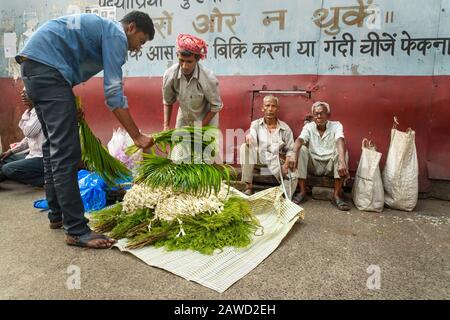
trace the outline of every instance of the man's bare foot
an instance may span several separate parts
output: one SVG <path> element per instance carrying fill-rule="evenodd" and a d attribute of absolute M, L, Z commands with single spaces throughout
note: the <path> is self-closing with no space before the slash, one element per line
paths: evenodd
<path fill-rule="evenodd" d="M 97 249 L 106 249 L 110 248 L 117 242 L 115 239 L 109 238 L 101 234 L 97 233 L 93 231 L 91 231 L 86 234 L 81 236 L 73 236 L 66 233 L 65 240 L 66 244 L 70 245 L 83 247 Z"/>

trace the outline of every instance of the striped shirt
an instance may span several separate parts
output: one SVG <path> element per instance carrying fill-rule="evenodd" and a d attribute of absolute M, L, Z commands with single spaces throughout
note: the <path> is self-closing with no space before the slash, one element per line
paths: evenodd
<path fill-rule="evenodd" d="M 259 156 L 261 160 L 265 160 L 270 168 L 272 163 L 276 168 L 278 165 L 278 155 L 286 155 L 295 161 L 295 154 L 293 151 L 294 143 L 292 130 L 290 128 L 286 123 L 280 120 L 277 120 L 277 127 L 274 132 L 270 132 L 264 121 L 264 117 L 256 120 L 251 123 L 250 134 L 253 140 L 257 143 Z"/>
<path fill-rule="evenodd" d="M 42 150 L 42 146 L 44 138 L 40 123 L 37 116 L 35 109 L 34 108 L 30 110 L 27 109 L 23 114 L 18 126 L 22 131 L 25 137 L 15 146 L 10 150 L 13 154 L 21 152 L 25 150 L 29 149 L 29 153 L 26 157 L 26 159 L 38 157 L 43 157 Z"/>

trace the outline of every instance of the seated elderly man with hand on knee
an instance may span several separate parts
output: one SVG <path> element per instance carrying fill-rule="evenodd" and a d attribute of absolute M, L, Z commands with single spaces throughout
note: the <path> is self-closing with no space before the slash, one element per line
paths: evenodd
<path fill-rule="evenodd" d="M 256 120 L 251 123 L 250 134 L 246 136 L 246 142 L 241 146 L 240 153 L 240 163 L 242 167 L 242 181 L 246 183 L 246 187 L 245 194 L 250 195 L 253 193 L 253 170 L 255 165 L 263 169 L 268 168 L 268 173 L 274 175 L 277 180 L 281 183 L 280 168 L 284 176 L 287 174 L 289 166 L 294 167 L 295 157 L 293 150 L 294 143 L 292 131 L 286 123 L 278 119 L 279 101 L 277 97 L 269 95 L 264 97 L 262 109 L 264 117 Z M 290 192 L 289 197 L 291 197 L 298 181 L 294 180 L 291 185 L 286 188 L 287 192 Z"/>
<path fill-rule="evenodd" d="M 338 121 L 329 121 L 330 113 L 330 107 L 327 103 L 319 101 L 313 104 L 312 108 L 313 122 L 305 124 L 300 135 L 295 141 L 294 152 L 298 160 L 292 169 L 297 168 L 297 174 L 300 191 L 293 199 L 295 203 L 300 204 L 306 200 L 305 181 L 308 173 L 317 176 L 331 176 L 335 179 L 332 203 L 340 210 L 346 211 L 350 210 L 350 206 L 342 198 L 342 189 L 345 179 L 349 177 L 348 166 L 348 157 L 345 148 L 345 143 L 342 123 Z"/>

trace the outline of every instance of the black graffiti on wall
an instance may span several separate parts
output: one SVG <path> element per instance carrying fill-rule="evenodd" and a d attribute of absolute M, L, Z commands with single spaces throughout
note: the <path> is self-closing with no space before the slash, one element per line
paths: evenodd
<path fill-rule="evenodd" d="M 143 9 L 153 7 L 162 7 L 163 5 L 163 0 L 99 0 L 98 3 L 100 7 L 109 7 L 113 6 L 117 8 L 126 9 Z"/>
<path fill-rule="evenodd" d="M 379 57 L 383 55 L 393 56 L 400 54 L 405 54 L 410 56 L 415 53 L 425 56 L 429 54 L 433 54 L 437 51 L 444 56 L 450 56 L 450 37 L 445 38 L 413 38 L 407 31 L 403 31 L 401 37 L 395 33 L 392 34 L 384 32 L 380 34 L 375 32 L 369 32 L 365 38 L 357 40 L 349 33 L 345 33 L 340 37 L 334 36 L 330 39 L 324 40 L 320 43 L 320 49 L 318 41 L 303 40 L 293 41 L 259 42 L 248 42 L 242 41 L 238 36 L 233 36 L 227 39 L 220 37 L 216 37 L 210 45 L 213 49 L 210 53 L 210 58 L 214 59 L 239 60 L 250 56 L 259 59 L 266 57 L 270 58 L 271 60 L 289 58 L 295 54 L 308 58 L 314 58 L 319 50 L 334 57 L 353 57 L 358 53 L 363 56 Z M 150 46 L 145 55 L 150 61 L 173 61 L 176 57 L 175 45 L 162 45 L 160 46 Z M 138 60 L 143 54 L 138 55 L 135 53 L 129 55 Z"/>

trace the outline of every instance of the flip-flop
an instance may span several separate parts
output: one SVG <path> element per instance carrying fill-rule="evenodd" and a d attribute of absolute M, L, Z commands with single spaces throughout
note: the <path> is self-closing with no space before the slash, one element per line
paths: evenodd
<path fill-rule="evenodd" d="M 293 202 L 298 205 L 303 203 L 306 202 L 306 197 L 300 193 L 298 193 L 292 198 L 292 202 Z"/>
<path fill-rule="evenodd" d="M 66 234 L 65 242 L 69 245 L 82 247 L 86 248 L 101 249 L 107 249 L 112 247 L 114 243 L 118 242 L 117 241 L 111 238 L 109 238 L 101 234 L 96 233 L 92 231 L 89 232 L 81 236 L 73 236 Z M 114 242 L 107 246 L 92 246 L 88 245 L 88 242 L 92 240 L 98 240 L 96 239 L 107 240 L 114 240 Z"/>
<path fill-rule="evenodd" d="M 245 195 L 250 196 L 253 194 L 253 190 L 251 189 L 246 189 L 244 192 Z"/>
<path fill-rule="evenodd" d="M 339 198 L 331 201 L 332 204 L 337 208 L 342 211 L 349 211 L 351 209 L 348 203 L 343 200 L 340 198 Z"/>

